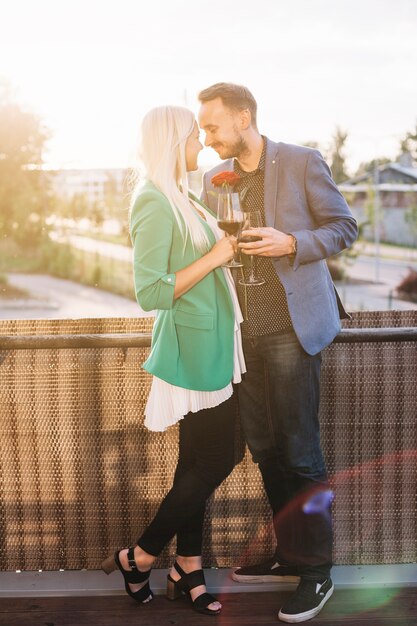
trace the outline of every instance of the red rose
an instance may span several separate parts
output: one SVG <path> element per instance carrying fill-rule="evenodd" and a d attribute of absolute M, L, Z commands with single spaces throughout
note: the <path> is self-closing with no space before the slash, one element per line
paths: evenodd
<path fill-rule="evenodd" d="M 232 187 L 240 181 L 241 177 L 233 171 L 224 171 L 214 175 L 211 179 L 211 183 L 216 187 L 223 187 L 227 189 L 228 187 Z"/>

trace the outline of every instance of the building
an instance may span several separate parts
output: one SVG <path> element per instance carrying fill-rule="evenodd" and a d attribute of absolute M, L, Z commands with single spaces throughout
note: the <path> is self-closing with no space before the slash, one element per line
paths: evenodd
<path fill-rule="evenodd" d="M 77 195 L 83 195 L 89 204 L 94 204 L 98 202 L 105 201 L 108 196 L 121 196 L 128 194 L 131 188 L 132 170 L 125 168 L 110 168 L 108 169 L 66 169 L 54 171 L 52 179 L 55 192 L 57 196 L 69 199 Z M 199 196 L 201 189 L 203 172 L 210 167 L 202 168 L 200 167 L 197 171 L 189 173 L 189 185 L 191 190 Z"/>
<path fill-rule="evenodd" d="M 94 204 L 105 200 L 109 193 L 114 195 L 126 193 L 126 189 L 129 172 L 129 170 L 120 168 L 110 168 L 108 169 L 64 169 L 54 172 L 52 180 L 55 193 L 60 197 L 69 199 L 77 195 L 83 195 L 89 204 Z"/>
<path fill-rule="evenodd" d="M 381 165 L 373 171 L 350 179 L 339 185 L 339 189 L 345 196 L 359 224 L 366 222 L 371 222 L 364 229 L 364 238 L 369 239 L 375 238 L 375 224 L 379 223 L 379 237 L 381 241 L 400 245 L 415 246 L 417 242 L 417 167 L 413 165 L 411 159 L 405 158 L 399 163 L 395 162 Z"/>

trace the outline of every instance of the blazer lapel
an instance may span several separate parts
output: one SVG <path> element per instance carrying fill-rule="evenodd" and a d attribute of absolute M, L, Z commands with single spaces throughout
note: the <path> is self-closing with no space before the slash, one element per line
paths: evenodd
<path fill-rule="evenodd" d="M 266 226 L 271 227 L 275 226 L 276 211 L 278 188 L 279 155 L 278 145 L 267 138 L 265 166 L 264 191 L 264 200 L 265 210 Z"/>

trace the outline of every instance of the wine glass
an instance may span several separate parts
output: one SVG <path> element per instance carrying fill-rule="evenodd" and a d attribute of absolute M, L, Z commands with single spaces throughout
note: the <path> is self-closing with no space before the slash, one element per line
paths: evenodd
<path fill-rule="evenodd" d="M 264 284 L 266 281 L 262 278 L 257 276 L 257 258 L 252 255 L 249 255 L 249 262 L 248 279 L 243 278 L 239 280 L 239 284 L 246 286 L 256 286 Z M 259 211 L 244 212 L 244 223 L 241 231 L 245 230 L 245 231 L 256 228 L 261 228 L 263 225 L 261 214 Z M 242 243 L 250 243 L 262 240 L 262 237 L 255 235 L 246 235 L 244 236 L 240 235 L 238 241 Z"/>
<path fill-rule="evenodd" d="M 232 235 L 237 236 L 244 222 L 244 214 L 241 208 L 239 193 L 235 192 L 226 191 L 218 194 L 217 221 L 219 228 L 226 232 L 227 235 Z M 237 251 L 231 261 L 223 266 L 225 267 L 234 268 L 239 268 L 244 266 L 239 259 L 239 251 Z"/>

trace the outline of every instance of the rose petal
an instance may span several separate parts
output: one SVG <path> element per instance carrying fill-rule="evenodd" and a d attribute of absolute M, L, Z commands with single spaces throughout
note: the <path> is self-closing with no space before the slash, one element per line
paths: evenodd
<path fill-rule="evenodd" d="M 242 179 L 239 175 L 232 171 L 224 171 L 214 175 L 211 179 L 211 183 L 216 187 L 224 186 L 228 185 L 229 186 L 233 186 L 238 183 Z"/>

